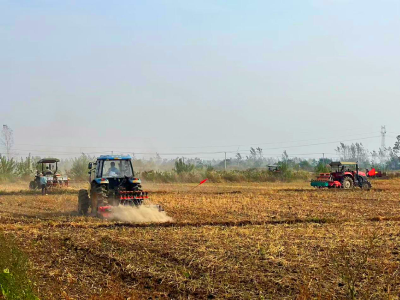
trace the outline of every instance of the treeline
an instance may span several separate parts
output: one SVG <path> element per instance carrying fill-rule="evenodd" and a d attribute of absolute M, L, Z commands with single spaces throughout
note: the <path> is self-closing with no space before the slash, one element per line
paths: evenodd
<path fill-rule="evenodd" d="M 173 170 L 167 171 L 156 171 L 152 170 L 148 171 L 136 172 L 136 175 L 145 181 L 160 182 L 166 183 L 173 182 L 199 182 L 204 179 L 207 178 L 213 182 L 267 182 L 282 181 L 305 180 L 309 180 L 311 177 L 311 173 L 305 170 L 292 168 L 285 162 L 278 162 L 277 167 L 278 171 L 272 171 L 265 167 L 255 168 L 251 168 L 243 170 L 232 169 L 230 170 L 216 169 L 210 165 L 206 166 L 197 164 L 198 165 L 193 164 L 196 160 L 190 160 L 184 161 L 183 158 L 178 158 L 174 164 L 175 166 Z"/>
<path fill-rule="evenodd" d="M 16 161 L 13 159 L 8 159 L 4 156 L 0 156 L 0 181 L 11 180 L 16 178 L 20 178 L 24 180 L 28 180 L 32 174 L 32 170 L 33 160 L 29 157 L 25 159 L 21 159 L 20 161 Z"/>
<path fill-rule="evenodd" d="M 267 167 L 267 161 L 259 158 L 255 161 L 237 163 L 231 160 L 227 160 L 227 170 L 224 169 L 224 161 L 213 160 L 209 161 L 202 160 L 198 158 L 191 158 L 162 159 L 152 158 L 147 160 L 143 159 L 133 159 L 133 165 L 135 176 L 140 177 L 145 181 L 164 182 L 196 182 L 201 180 L 207 178 L 215 182 L 228 181 L 289 181 L 299 179 L 305 180 L 310 177 L 309 172 L 324 170 L 324 165 L 322 161 L 313 160 L 287 159 L 278 161 L 276 165 L 279 171 L 269 171 Z M 0 156 L 0 181 L 29 180 L 35 175 L 37 171 L 41 172 L 40 167 L 37 163 L 41 157 L 32 157 L 20 158 L 18 161 L 12 158 L 8 160 L 5 156 Z M 59 172 L 74 180 L 86 180 L 88 177 L 88 163 L 95 160 L 97 158 L 84 155 L 77 158 L 62 160 L 58 163 Z"/>
<path fill-rule="evenodd" d="M 0 155 L 0 181 L 30 180 L 31 180 L 37 171 L 41 172 L 40 165 L 37 164 L 41 157 L 30 157 L 16 159 L 12 158 L 9 159 L 4 156 Z M 58 164 L 58 169 L 62 174 L 66 174 L 73 179 L 86 179 L 88 172 L 88 165 L 89 161 L 95 160 L 95 157 L 91 157 L 86 155 L 79 156 L 81 157 L 61 160 Z"/>
<path fill-rule="evenodd" d="M 330 158 L 306 159 L 295 157 L 290 157 L 285 150 L 279 158 L 264 157 L 262 149 L 258 148 L 250 148 L 249 155 L 243 157 L 239 152 L 232 158 L 226 160 L 206 160 L 198 158 L 179 158 L 169 159 L 163 158 L 159 155 L 148 159 L 140 159 L 133 157 L 133 167 L 136 176 L 140 177 L 144 180 L 158 182 L 198 182 L 207 177 L 214 182 L 229 181 L 256 181 L 260 182 L 271 181 L 307 180 L 317 173 L 329 171 Z M 373 167 L 382 171 L 399 170 L 400 166 L 399 158 L 400 146 L 400 135 L 393 148 L 370 152 L 360 143 L 348 145 L 341 143 L 335 150 L 337 158 L 343 161 L 358 161 L 361 169 L 369 169 Z M 39 157 L 31 157 L 21 158 L 17 160 L 13 158 L 9 159 L 0 155 L 0 181 L 9 180 L 27 180 L 33 177 L 37 170 Z M 60 172 L 75 180 L 86 180 L 88 176 L 88 163 L 97 159 L 84 154 L 76 158 L 61 159 L 58 165 Z M 268 165 L 276 165 L 278 172 L 268 170 Z"/>
<path fill-rule="evenodd" d="M 341 161 L 354 161 L 358 162 L 361 168 L 367 168 L 369 169 L 373 167 L 383 170 L 387 171 L 400 169 L 400 162 L 399 158 L 400 150 L 400 136 L 398 136 L 395 144 L 393 148 L 391 147 L 384 149 L 375 150 L 371 152 L 364 147 L 362 143 L 355 143 L 348 145 L 342 143 L 334 150 L 337 154 Z"/>

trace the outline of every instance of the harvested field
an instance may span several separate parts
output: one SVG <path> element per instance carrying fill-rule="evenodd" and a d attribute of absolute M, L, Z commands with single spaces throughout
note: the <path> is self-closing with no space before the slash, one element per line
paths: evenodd
<path fill-rule="evenodd" d="M 35 293 L 42 299 L 168 299 L 274 299 L 345 298 L 400 299 L 400 179 L 373 181 L 372 191 L 315 190 L 306 183 L 225 184 L 207 184 L 190 192 L 191 184 L 145 184 L 151 194 L 152 202 L 161 204 L 173 221 L 166 223 L 124 223 L 77 216 L 77 187 L 66 190 L 56 190 L 46 197 L 28 191 L 25 185 L 0 185 L 0 230 L 28 256 L 31 264 L 31 277 L 35 282 Z"/>

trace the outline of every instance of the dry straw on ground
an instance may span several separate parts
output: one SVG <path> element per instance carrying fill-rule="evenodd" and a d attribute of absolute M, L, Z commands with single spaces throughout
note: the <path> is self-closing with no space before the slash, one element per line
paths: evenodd
<path fill-rule="evenodd" d="M 400 204 L 399 200 L 400 180 L 374 180 L 372 191 L 313 190 L 306 183 L 284 184 L 208 184 L 189 193 L 190 185 L 148 185 L 153 203 L 161 204 L 173 221 L 160 223 L 131 223 L 76 216 L 77 190 L 55 191 L 48 196 L 26 192 L 26 187 L 17 185 L 0 188 L 6 191 L 0 194 L 0 228 L 9 237 L 15 237 L 20 249 L 27 253 L 32 265 L 31 275 L 35 277 L 37 294 L 44 299 L 137 299 L 147 298 L 204 299 L 208 298 L 229 299 L 308 299 L 312 298 L 327 299 L 367 298 L 376 299 L 398 299 L 400 292 Z"/>

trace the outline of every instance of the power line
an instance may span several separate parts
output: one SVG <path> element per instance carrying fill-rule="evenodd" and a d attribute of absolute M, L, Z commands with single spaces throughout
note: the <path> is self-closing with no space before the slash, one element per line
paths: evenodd
<path fill-rule="evenodd" d="M 176 152 L 172 153 L 150 152 L 135 152 L 135 154 L 145 155 L 147 154 L 151 154 L 156 155 L 154 154 L 165 155 L 186 155 L 207 154 L 218 154 L 227 152 L 228 153 L 236 153 L 236 151 L 215 151 L 213 152 L 194 152 L 178 153 Z M 346 142 L 350 141 L 354 141 L 354 139 L 349 139 L 351 140 L 343 140 L 327 142 L 321 143 L 307 144 L 291 146 L 285 146 L 269 148 L 266 148 L 266 150 L 279 149 L 295 148 L 300 147 L 312 146 L 328 144 Z M 370 136 L 372 137 L 359 138 L 355 140 L 362 140 L 376 138 L 381 136 Z M 101 152 L 90 152 L 92 153 L 96 153 L 111 152 L 109 151 L 105 151 Z M 68 152 L 72 154 L 75 153 L 81 153 L 79 152 Z M 125 151 L 131 153 L 135 151 L 129 150 L 131 151 Z M 29 151 L 27 150 L 19 150 L 22 151 Z M 57 152 L 51 151 L 52 153 L 56 153 Z M 28 150 L 31 151 L 37 151 L 35 150 Z M 61 152 L 64 153 L 66 152 Z"/>
<path fill-rule="evenodd" d="M 293 143 L 311 141 L 319 140 L 323 140 L 336 138 L 338 137 L 322 137 L 324 138 L 319 138 L 302 140 L 288 141 L 275 142 L 261 143 L 245 144 L 237 145 L 239 144 L 234 145 L 216 146 L 209 146 L 189 147 L 174 147 L 177 148 L 188 148 L 186 149 L 193 148 L 216 148 L 221 147 L 219 148 L 228 147 L 237 147 L 254 146 L 258 146 L 274 144 L 280 144 Z M 355 134 L 343 136 L 341 137 L 344 137 L 357 136 L 369 134 L 373 134 L 376 132 L 367 132 L 369 133 Z"/>
<path fill-rule="evenodd" d="M 153 155 L 176 156 L 194 155 L 213 154 L 234 153 L 238 153 L 235 151 L 225 151 L 203 152 L 188 152 L 182 153 L 175 152 L 171 153 L 151 152 L 135 152 L 131 150 L 124 153 L 133 153 L 136 155 Z M 329 144 L 346 142 L 350 141 L 370 139 L 379 137 L 381 136 L 370 136 L 372 137 L 367 137 L 355 139 L 334 141 L 321 143 L 306 144 L 293 146 L 285 146 L 268 148 L 262 150 L 267 150 L 286 149 L 303 147 L 323 145 Z M 13 151 L 18 151 L 34 153 L 40 152 L 49 153 L 61 155 L 81 154 L 83 152 L 64 152 L 40 150 L 16 149 Z M 87 152 L 87 154 L 100 154 L 106 152 L 112 152 L 110 151 L 103 151 L 101 152 Z"/>
<path fill-rule="evenodd" d="M 229 145 L 209 146 L 198 146 L 176 147 L 172 147 L 168 149 L 190 149 L 213 148 L 218 148 L 235 147 L 258 146 L 266 145 L 281 144 L 293 143 L 310 141 L 321 140 L 332 139 L 338 137 L 320 137 L 322 138 L 307 139 L 303 140 L 285 141 L 276 142 L 258 143 Z M 23 146 L 45 147 L 68 148 L 90 149 L 94 148 L 99 149 L 130 149 L 126 151 L 132 152 L 135 148 L 125 147 L 113 147 L 115 146 L 110 147 L 94 146 L 72 146 L 52 145 L 30 144 L 14 144 L 16 145 Z M 372 134 L 372 132 L 364 133 L 354 134 L 342 136 L 343 137 L 359 136 L 361 135 Z M 225 151 L 220 151 L 223 152 Z"/>
<path fill-rule="evenodd" d="M 328 144 L 339 143 L 351 141 L 360 140 L 370 139 L 379 137 L 381 136 L 370 136 L 372 137 L 358 138 L 359 139 L 344 140 L 328 142 L 320 143 L 308 144 L 292 146 L 286 146 L 271 148 L 266 148 L 266 150 L 281 149 L 286 149 L 302 147 L 311 146 L 321 145 Z M 263 150 L 265 150 L 264 148 Z"/>

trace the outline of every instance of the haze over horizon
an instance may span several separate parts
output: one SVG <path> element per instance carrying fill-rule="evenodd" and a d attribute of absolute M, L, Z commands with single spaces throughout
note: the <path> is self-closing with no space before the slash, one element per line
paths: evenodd
<path fill-rule="evenodd" d="M 0 80 L 1 84 L 0 121 L 14 130 L 14 155 L 52 155 L 62 157 L 75 156 L 81 153 L 101 154 L 116 153 L 159 153 L 167 159 L 186 153 L 202 158 L 223 158 L 225 150 L 231 158 L 238 152 L 246 153 L 250 147 L 262 147 L 265 156 L 278 157 L 285 149 L 290 156 L 319 157 L 323 152 L 332 157 L 340 141 L 346 143 L 361 142 L 371 151 L 380 148 L 380 126 L 387 125 L 386 146 L 392 146 L 400 130 L 397 120 L 400 103 L 399 67 L 400 39 L 398 32 L 400 24 L 400 2 L 392 0 L 374 1 L 324 0 L 294 1 L 159 1 L 142 2 L 120 1 L 115 3 L 94 1 L 0 1 Z"/>

